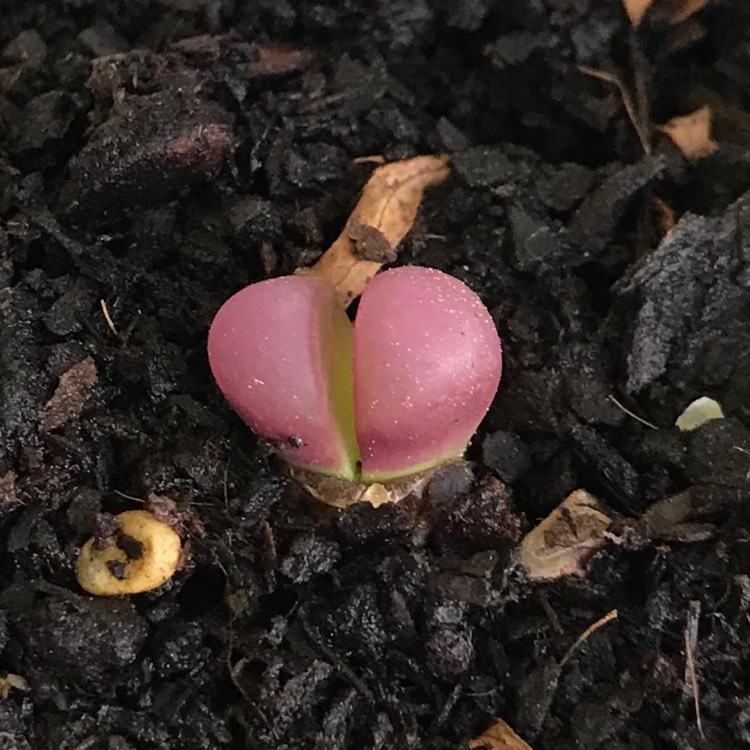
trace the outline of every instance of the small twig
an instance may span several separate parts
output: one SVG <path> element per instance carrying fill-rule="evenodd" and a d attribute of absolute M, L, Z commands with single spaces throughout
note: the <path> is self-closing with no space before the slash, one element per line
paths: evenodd
<path fill-rule="evenodd" d="M 618 610 L 614 609 L 588 627 L 577 639 L 568 650 L 560 662 L 560 668 L 564 667 L 579 647 L 585 641 L 594 633 L 603 626 L 618 617 Z"/>
<path fill-rule="evenodd" d="M 228 497 L 228 480 L 229 468 L 231 460 L 231 455 L 229 455 L 225 464 L 223 475 L 223 493 L 224 505 L 227 510 L 229 506 Z"/>
<path fill-rule="evenodd" d="M 252 660 L 248 657 L 243 657 L 235 665 L 231 665 L 229 669 L 229 673 L 231 681 L 243 697 L 249 707 L 263 723 L 266 727 L 270 725 L 269 719 L 259 705 L 257 699 L 246 690 L 241 679 L 241 672 L 247 663 Z M 229 655 L 227 662 L 229 666 Z"/>
<path fill-rule="evenodd" d="M 555 631 L 559 634 L 564 634 L 564 630 L 556 613 L 549 602 L 546 593 L 542 592 L 540 596 L 540 602 Z"/>
<path fill-rule="evenodd" d="M 367 163 L 371 163 L 381 165 L 386 163 L 385 157 L 381 155 L 371 155 L 369 156 L 362 156 L 354 158 L 353 163 L 358 164 Z"/>
<path fill-rule="evenodd" d="M 74 750 L 87 750 L 93 746 L 99 741 L 100 737 L 99 735 L 91 735 L 83 740 L 83 741 L 74 748 Z"/>
<path fill-rule="evenodd" d="M 699 621 L 701 608 L 700 601 L 694 601 L 689 602 L 684 638 L 686 656 L 685 677 L 685 684 L 690 686 L 693 699 L 697 727 L 701 737 L 705 739 L 703 728 L 700 702 L 699 685 L 696 672 L 694 655 L 697 646 Z"/>
<path fill-rule="evenodd" d="M 107 303 L 104 299 L 100 299 L 100 304 L 102 311 L 104 317 L 106 322 L 112 333 L 116 336 L 118 335 L 115 325 L 109 311 Z"/>
<path fill-rule="evenodd" d="M 142 504 L 145 503 L 143 499 L 135 496 L 129 495 L 118 490 L 114 490 L 113 492 L 118 495 L 126 499 Z"/>
<path fill-rule="evenodd" d="M 626 414 L 642 424 L 652 429 L 656 430 L 660 429 L 657 426 L 634 413 L 617 400 L 614 395 L 609 394 L 608 399 L 618 408 Z"/>
<path fill-rule="evenodd" d="M 450 714 L 460 698 L 463 694 L 464 686 L 460 681 L 454 687 L 444 704 L 440 712 L 430 727 L 430 734 L 435 735 L 439 732 L 447 720 Z"/>
<path fill-rule="evenodd" d="M 300 608 L 299 615 L 300 622 L 304 631 L 313 647 L 320 651 L 338 670 L 345 679 L 370 703 L 374 703 L 375 699 L 372 692 L 354 670 L 343 661 L 336 652 L 325 644 L 321 635 L 309 620 L 307 613 L 304 608 Z"/>

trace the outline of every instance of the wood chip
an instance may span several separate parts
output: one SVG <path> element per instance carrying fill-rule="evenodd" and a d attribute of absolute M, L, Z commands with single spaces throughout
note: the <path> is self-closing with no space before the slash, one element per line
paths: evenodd
<path fill-rule="evenodd" d="M 710 155 L 718 149 L 718 144 L 711 138 L 711 127 L 712 115 L 710 107 L 706 105 L 687 115 L 675 117 L 665 124 L 657 127 L 663 132 L 677 145 L 688 160 L 694 161 Z"/>
<path fill-rule="evenodd" d="M 471 750 L 532 750 L 531 746 L 518 736 L 512 728 L 503 719 L 496 719 L 494 723 L 480 736 L 470 741 L 468 745 Z"/>
<path fill-rule="evenodd" d="M 368 282 L 384 263 L 395 259 L 395 249 L 411 228 L 422 200 L 424 190 L 442 183 L 449 174 L 448 157 L 431 155 L 417 157 L 385 165 L 376 169 L 364 188 L 363 192 L 342 233 L 311 269 L 298 269 L 297 273 L 316 276 L 330 283 L 337 291 L 341 304 L 346 307 L 361 294 Z"/>
<path fill-rule="evenodd" d="M 89 397 L 91 390 L 97 379 L 96 366 L 92 357 L 88 357 L 74 365 L 60 377 L 58 387 L 44 408 L 42 423 L 42 430 L 46 433 L 56 430 L 70 420 L 79 416 Z"/>
<path fill-rule="evenodd" d="M 539 523 L 523 540 L 521 546 L 521 561 L 531 579 L 548 580 L 571 574 L 583 575 L 586 563 L 593 553 L 604 545 L 606 539 L 605 534 L 612 520 L 602 511 L 596 498 L 584 490 L 577 490 L 570 495 L 548 516 Z"/>

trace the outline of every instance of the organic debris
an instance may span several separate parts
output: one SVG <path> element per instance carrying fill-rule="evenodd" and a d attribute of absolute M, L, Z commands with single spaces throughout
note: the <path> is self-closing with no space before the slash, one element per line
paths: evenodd
<path fill-rule="evenodd" d="M 706 105 L 687 115 L 675 117 L 665 124 L 657 127 L 664 133 L 676 144 L 688 160 L 693 161 L 706 157 L 714 153 L 718 149 L 718 145 L 711 136 L 711 125 L 712 115 L 710 107 Z"/>
<path fill-rule="evenodd" d="M 531 746 L 519 737 L 509 725 L 503 719 L 496 719 L 494 723 L 481 735 L 475 739 L 471 740 L 468 745 L 471 750 L 532 750 Z"/>
<path fill-rule="evenodd" d="M 142 593 L 160 587 L 174 575 L 182 556 L 182 543 L 176 531 L 147 511 L 137 510 L 123 512 L 107 523 L 102 531 L 87 541 L 80 550 L 76 565 L 76 573 L 79 585 L 87 592 L 99 596 L 113 596 Z"/>
<path fill-rule="evenodd" d="M 335 287 L 343 305 L 347 306 L 362 293 L 366 285 L 383 264 L 395 260 L 395 249 L 413 225 L 425 189 L 438 185 L 446 179 L 449 173 L 448 158 L 443 156 L 421 156 L 378 167 L 368 181 L 342 233 L 311 269 L 298 269 L 299 274 L 309 274 L 323 279 Z"/>
<path fill-rule="evenodd" d="M 655 0 L 622 0 L 626 11 L 633 26 L 638 27 Z"/>
<path fill-rule="evenodd" d="M 92 389 L 97 379 L 97 369 L 92 357 L 88 357 L 74 365 L 60 376 L 58 387 L 44 408 L 42 423 L 43 432 L 51 432 L 61 427 L 69 421 L 78 417 L 89 399 Z"/>
<path fill-rule="evenodd" d="M 685 21 L 708 4 L 709 0 L 622 0 L 627 14 L 633 26 L 638 27 L 652 8 L 655 16 L 672 24 L 678 24 Z"/>
<path fill-rule="evenodd" d="M 548 516 L 526 535 L 521 544 L 521 561 L 529 577 L 536 580 L 549 580 L 570 574 L 583 575 L 585 571 L 585 564 L 594 552 L 602 547 L 606 540 L 605 533 L 612 521 L 600 508 L 597 499 L 584 490 L 577 490 L 570 495 Z"/>
<path fill-rule="evenodd" d="M 31 689 L 27 681 L 21 676 L 16 674 L 8 673 L 4 677 L 0 677 L 0 700 L 7 700 L 10 694 L 13 689 L 18 690 L 23 692 L 27 692 Z"/>
<path fill-rule="evenodd" d="M 721 406 L 716 400 L 703 396 L 691 402 L 680 415 L 675 422 L 675 426 L 681 431 L 691 431 L 698 428 L 708 421 L 715 419 L 721 419 L 725 417 Z"/>

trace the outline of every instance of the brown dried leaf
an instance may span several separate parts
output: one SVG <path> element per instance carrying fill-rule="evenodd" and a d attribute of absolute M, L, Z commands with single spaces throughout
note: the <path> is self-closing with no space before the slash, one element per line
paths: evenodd
<path fill-rule="evenodd" d="M 654 0 L 622 0 L 625 9 L 632 25 L 636 27 L 640 24 L 649 9 L 653 3 Z"/>
<path fill-rule="evenodd" d="M 711 125 L 712 115 L 710 106 L 706 105 L 687 115 L 675 117 L 664 125 L 658 126 L 660 130 L 670 137 L 673 142 L 678 146 L 686 158 L 692 161 L 708 156 L 718 150 L 718 144 L 711 138 Z"/>
<path fill-rule="evenodd" d="M 521 546 L 521 561 L 531 579 L 549 580 L 572 574 L 583 575 L 585 564 L 592 554 L 604 544 L 606 532 L 612 521 L 601 509 L 596 498 L 584 490 L 577 490 L 570 495 L 523 539 Z"/>
<path fill-rule="evenodd" d="M 57 388 L 45 407 L 42 422 L 42 430 L 47 433 L 59 428 L 71 419 L 79 416 L 89 397 L 91 390 L 97 379 L 97 370 L 94 361 L 90 356 L 74 365 L 61 376 Z"/>
<path fill-rule="evenodd" d="M 431 155 L 417 157 L 385 165 L 376 169 L 364 189 L 361 197 L 340 236 L 311 269 L 299 269 L 297 273 L 313 275 L 330 283 L 336 290 L 344 307 L 362 293 L 367 283 L 384 263 L 393 259 L 396 247 L 411 228 L 423 196 L 424 190 L 443 182 L 449 174 L 448 157 Z M 367 241 L 367 251 L 363 252 L 362 238 Z M 373 247 L 379 252 L 372 256 Z"/>
<path fill-rule="evenodd" d="M 532 750 L 531 746 L 519 737 L 511 727 L 503 719 L 496 719 L 494 723 L 479 737 L 469 742 L 469 747 L 473 750 Z"/>

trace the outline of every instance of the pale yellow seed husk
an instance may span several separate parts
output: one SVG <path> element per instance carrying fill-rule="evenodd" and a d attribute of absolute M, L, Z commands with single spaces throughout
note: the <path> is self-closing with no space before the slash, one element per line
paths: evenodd
<path fill-rule="evenodd" d="M 80 550 L 76 566 L 77 579 L 82 588 L 89 593 L 98 596 L 115 596 L 142 593 L 159 587 L 173 576 L 181 559 L 182 547 L 180 537 L 171 527 L 155 518 L 151 513 L 139 509 L 119 514 L 116 518 L 121 532 L 142 544 L 143 553 L 139 560 L 129 560 L 125 552 L 118 548 L 114 538 L 108 540 L 105 548 L 101 550 L 94 549 L 94 539 L 89 539 Z M 114 561 L 126 564 L 122 581 L 112 573 L 107 564 Z"/>
<path fill-rule="evenodd" d="M 696 429 L 711 420 L 725 418 L 721 405 L 715 400 L 708 397 L 700 397 L 689 404 L 675 422 L 675 426 L 681 431 L 691 431 Z"/>

